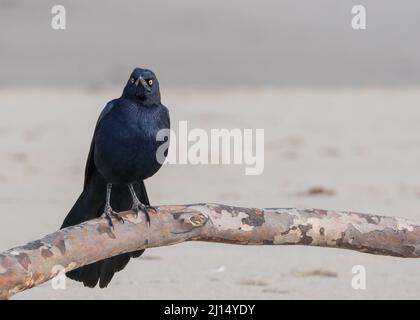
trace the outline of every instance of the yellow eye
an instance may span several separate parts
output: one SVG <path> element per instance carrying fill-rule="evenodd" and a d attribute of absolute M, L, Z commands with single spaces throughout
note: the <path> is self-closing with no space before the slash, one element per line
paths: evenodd
<path fill-rule="evenodd" d="M 153 85 L 153 80 L 149 79 L 151 80 L 148 80 L 148 85 L 151 86 Z"/>

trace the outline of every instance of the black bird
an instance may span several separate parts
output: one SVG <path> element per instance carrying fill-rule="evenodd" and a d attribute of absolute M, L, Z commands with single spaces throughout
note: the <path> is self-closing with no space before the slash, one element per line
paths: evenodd
<path fill-rule="evenodd" d="M 84 221 L 103 216 L 107 217 L 111 225 L 113 216 L 120 220 L 116 212 L 131 209 L 144 212 L 149 223 L 150 219 L 147 210 L 151 208 L 144 184 L 144 180 L 154 175 L 160 168 L 162 164 L 162 158 L 159 162 L 156 155 L 159 147 L 163 142 L 156 139 L 157 133 L 162 129 L 170 129 L 170 122 L 168 109 L 161 102 L 159 84 L 155 75 L 151 70 L 136 68 L 131 74 L 120 98 L 108 102 L 101 114 L 96 125 L 86 165 L 84 186 L 83 191 L 62 224 L 62 228 L 78 224 Z M 145 250 L 141 250 L 122 254 L 81 267 L 66 273 L 69 278 L 83 282 L 85 286 L 95 287 L 99 280 L 99 286 L 103 288 L 107 286 L 115 273 L 123 269 L 132 257 L 139 257 Z"/>

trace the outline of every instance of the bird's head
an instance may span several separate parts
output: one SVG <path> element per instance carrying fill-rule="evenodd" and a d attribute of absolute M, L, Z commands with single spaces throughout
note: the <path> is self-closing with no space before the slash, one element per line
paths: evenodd
<path fill-rule="evenodd" d="M 131 74 L 125 87 L 123 93 L 122 97 L 134 100 L 140 101 L 145 104 L 152 104 L 160 102 L 160 95 L 159 84 L 157 79 L 155 75 L 151 70 L 139 68 L 135 68 Z"/>

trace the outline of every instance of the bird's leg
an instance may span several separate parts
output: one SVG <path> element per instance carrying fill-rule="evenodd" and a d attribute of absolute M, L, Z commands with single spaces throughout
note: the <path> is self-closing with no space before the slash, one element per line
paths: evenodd
<path fill-rule="evenodd" d="M 136 214 L 137 215 L 140 210 L 144 212 L 149 226 L 150 226 L 150 216 L 148 212 L 148 209 L 152 207 L 148 206 L 147 206 L 142 203 L 141 203 L 136 194 L 134 188 L 132 184 L 129 184 L 128 186 L 133 200 L 133 204 L 132 209 Z"/>
<path fill-rule="evenodd" d="M 107 183 L 106 202 L 103 215 L 104 216 L 108 219 L 110 226 L 113 227 L 112 217 L 114 217 L 119 221 L 120 221 L 124 222 L 123 218 L 118 215 L 112 208 L 110 204 L 111 193 L 112 187 L 112 183 Z"/>

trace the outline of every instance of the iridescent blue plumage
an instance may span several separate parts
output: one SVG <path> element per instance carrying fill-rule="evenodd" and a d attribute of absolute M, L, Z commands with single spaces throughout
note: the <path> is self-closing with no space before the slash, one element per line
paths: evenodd
<path fill-rule="evenodd" d="M 63 222 L 62 228 L 80 223 L 104 214 L 109 218 L 116 212 L 131 209 L 144 210 L 150 205 L 144 184 L 144 180 L 154 175 L 162 165 L 156 159 L 156 152 L 163 141 L 157 141 L 156 136 L 160 129 L 170 129 L 169 113 L 166 107 L 161 104 L 159 84 L 157 78 L 151 70 L 136 68 L 132 73 L 124 89 L 122 96 L 109 102 L 105 107 L 98 120 L 92 141 L 86 166 L 84 190 Z M 83 282 L 85 286 L 94 287 L 99 282 L 99 287 L 107 287 L 115 272 L 122 270 L 131 258 L 140 256 L 145 250 L 141 250 L 112 257 L 77 269 L 67 273 L 70 278 Z"/>

